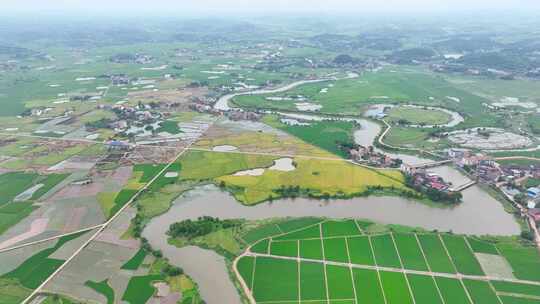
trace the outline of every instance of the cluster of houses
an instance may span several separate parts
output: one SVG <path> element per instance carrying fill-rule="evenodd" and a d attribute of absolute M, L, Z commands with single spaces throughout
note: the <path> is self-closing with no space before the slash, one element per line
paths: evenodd
<path fill-rule="evenodd" d="M 443 192 L 450 191 L 450 184 L 448 183 L 441 177 L 437 173 L 430 172 L 424 169 L 416 169 L 418 170 L 411 171 L 409 175 L 411 179 L 413 185 L 418 188 L 431 189 Z"/>
<path fill-rule="evenodd" d="M 258 112 L 240 110 L 232 111 L 227 111 L 225 112 L 215 109 L 210 105 L 204 102 L 194 102 L 189 105 L 189 109 L 201 113 L 206 113 L 217 116 L 224 115 L 231 120 L 236 121 L 245 120 L 254 121 L 258 121 L 262 118 L 262 114 L 256 113 Z"/>
<path fill-rule="evenodd" d="M 513 197 L 520 203 L 528 208 L 530 212 L 536 212 L 537 221 L 540 221 L 540 209 L 536 210 L 540 203 L 540 185 L 530 186 L 532 181 L 540 181 L 540 165 L 500 164 L 490 157 L 483 154 L 476 154 L 466 149 L 448 149 L 448 155 L 454 162 L 458 166 L 464 169 L 474 176 L 480 182 L 496 186 L 509 195 Z"/>
<path fill-rule="evenodd" d="M 365 163 L 371 166 L 375 167 L 398 168 L 402 165 L 402 160 L 397 158 L 392 158 L 386 154 L 382 153 L 376 151 L 373 146 L 366 147 L 359 145 L 350 149 L 349 152 L 350 157 L 355 161 L 361 163 Z"/>

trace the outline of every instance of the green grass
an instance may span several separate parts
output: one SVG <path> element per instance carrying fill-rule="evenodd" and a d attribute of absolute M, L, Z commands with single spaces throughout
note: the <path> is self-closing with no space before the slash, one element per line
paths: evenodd
<path fill-rule="evenodd" d="M 413 295 L 416 304 L 443 304 L 441 299 L 434 281 L 433 277 L 429 276 L 409 274 L 407 276 Z"/>
<path fill-rule="evenodd" d="M 255 263 L 255 257 L 246 256 L 241 258 L 238 262 L 237 267 L 238 271 L 248 287 L 248 288 L 252 289 L 253 272 L 253 268 Z"/>
<path fill-rule="evenodd" d="M 178 122 L 169 120 L 165 121 L 163 121 L 160 125 L 160 127 L 156 130 L 158 133 L 161 132 L 166 132 L 172 134 L 177 134 L 181 133 L 181 130 L 178 125 Z"/>
<path fill-rule="evenodd" d="M 85 282 L 85 285 L 106 297 L 107 301 L 107 304 L 114 304 L 115 294 L 114 296 L 114 291 L 109 284 L 107 279 L 100 282 L 88 281 Z"/>
<path fill-rule="evenodd" d="M 38 208 L 37 206 L 33 206 L 33 202 L 18 202 L 14 203 L 10 203 L 0 206 L 0 234 L 1 234 L 10 228 L 18 223 L 23 219 L 27 217 L 30 213 Z"/>
<path fill-rule="evenodd" d="M 355 264 L 368 265 L 375 265 L 373 257 L 373 252 L 369 240 L 368 236 L 361 236 L 355 237 L 348 238 L 348 245 L 351 263 Z"/>
<path fill-rule="evenodd" d="M 444 248 L 442 243 L 439 238 L 437 234 L 417 234 L 418 238 L 425 254 L 427 261 L 432 271 L 436 272 L 449 273 L 454 273 L 456 272 L 449 257 Z"/>
<path fill-rule="evenodd" d="M 300 243 L 300 257 L 309 259 L 313 259 L 322 260 L 323 256 L 322 255 L 322 243 L 320 239 L 314 239 L 312 240 L 301 240 Z"/>
<path fill-rule="evenodd" d="M 137 190 L 127 189 L 122 189 L 116 196 L 114 200 L 114 203 L 111 209 L 108 211 L 107 216 L 110 217 L 117 213 L 124 205 L 128 203 L 131 198 L 138 192 Z"/>
<path fill-rule="evenodd" d="M 469 237 L 467 239 L 474 253 L 481 253 L 498 255 L 498 252 L 494 244 L 474 238 Z"/>
<path fill-rule="evenodd" d="M 0 276 L 0 304 L 7 304 L 22 303 L 23 300 L 29 296 L 32 290 L 25 287 L 16 279 L 8 279 Z"/>
<path fill-rule="evenodd" d="M 324 255 L 326 260 L 330 261 L 334 261 L 347 263 L 349 262 L 346 244 L 345 238 L 329 238 L 323 239 L 324 251 Z"/>
<path fill-rule="evenodd" d="M 156 288 L 151 284 L 156 281 L 162 281 L 166 278 L 159 274 L 160 275 L 153 275 L 135 276 L 130 279 L 123 295 L 122 300 L 127 302 L 131 304 L 143 304 L 147 302 L 152 296 L 156 292 Z"/>
<path fill-rule="evenodd" d="M 357 296 L 357 300 L 358 304 L 384 304 L 384 298 L 383 293 L 378 277 L 377 272 L 372 270 L 362 269 L 353 269 L 353 277 Z"/>
<path fill-rule="evenodd" d="M 351 276 L 349 268 L 331 265 L 326 265 L 326 271 L 328 283 L 329 297 L 331 299 L 354 299 L 354 295 Z"/>
<path fill-rule="evenodd" d="M 139 182 L 143 183 L 147 183 L 148 182 L 158 174 L 166 165 L 164 164 L 137 164 L 133 166 L 133 171 L 138 172 L 143 172 L 143 174 L 141 178 L 140 176 Z"/>
<path fill-rule="evenodd" d="M 440 290 L 444 300 L 446 303 L 459 304 L 470 304 L 469 300 L 463 287 L 459 280 L 441 277 L 436 277 L 435 279 Z"/>
<path fill-rule="evenodd" d="M 449 253 L 458 271 L 463 274 L 474 275 L 484 275 L 480 265 L 468 246 L 463 236 L 443 235 L 442 234 L 442 238 Z"/>
<path fill-rule="evenodd" d="M 121 269 L 132 270 L 137 270 L 143 262 L 147 254 L 146 250 L 145 250 L 141 248 L 137 251 L 135 255 L 124 264 L 121 267 Z"/>
<path fill-rule="evenodd" d="M 411 295 L 408 288 L 406 280 L 404 274 L 400 273 L 392 272 L 380 272 L 380 276 L 387 304 L 411 304 L 413 303 Z"/>
<path fill-rule="evenodd" d="M 180 180 L 209 180 L 244 170 L 261 167 L 268 167 L 273 165 L 273 161 L 276 157 L 253 155 L 226 153 L 191 151 L 185 154 L 180 160 L 180 164 L 183 169 L 180 173 Z"/>
<path fill-rule="evenodd" d="M 269 240 L 267 239 L 265 239 L 261 241 L 252 246 L 251 249 L 252 252 L 260 253 L 264 253 L 264 254 L 268 253 L 269 248 Z"/>
<path fill-rule="evenodd" d="M 254 284 L 253 289 L 253 294 L 257 302 L 268 301 L 298 301 L 298 266 L 296 261 L 272 259 L 273 258 L 264 258 L 258 257 L 256 260 Z"/>
<path fill-rule="evenodd" d="M 31 187 L 34 181 L 38 176 L 38 175 L 34 173 L 16 172 L 9 172 L 0 175 L 0 206 L 7 203 L 11 201 L 19 194 L 23 192 L 27 189 Z"/>
<path fill-rule="evenodd" d="M 270 236 L 275 235 L 281 234 L 281 231 L 276 224 L 273 223 L 260 226 L 254 229 L 252 229 L 242 236 L 242 239 L 248 243 L 251 244 L 259 240 Z"/>
<path fill-rule="evenodd" d="M 291 232 L 284 235 L 279 236 L 273 239 L 280 240 L 298 240 L 305 239 L 320 238 L 320 230 L 319 225 L 314 225 L 316 226 L 311 226 L 301 230 Z"/>
<path fill-rule="evenodd" d="M 427 271 L 428 269 L 423 255 L 418 244 L 415 234 L 411 234 L 395 233 L 394 237 L 399 254 L 403 263 L 404 268 L 416 270 Z"/>
<path fill-rule="evenodd" d="M 61 182 L 70 175 L 68 174 L 49 174 L 42 178 L 38 181 L 35 183 L 42 184 L 44 185 L 32 194 L 31 200 L 35 200 L 41 198 L 41 196 L 45 194 L 50 190 Z"/>
<path fill-rule="evenodd" d="M 300 293 L 301 291 L 300 300 L 321 300 L 326 299 L 326 288 L 324 270 L 324 265 L 320 263 L 314 263 L 300 262 Z"/>
<path fill-rule="evenodd" d="M 498 303 L 498 299 L 496 294 L 490 286 L 488 282 L 483 281 L 471 280 L 462 280 L 469 293 L 472 299 L 475 304 L 487 304 Z"/>
<path fill-rule="evenodd" d="M 378 266 L 392 267 L 397 268 L 401 268 L 401 264 L 395 247 L 390 234 L 380 235 L 371 237 L 371 242 L 375 256 L 375 260 Z"/>
<path fill-rule="evenodd" d="M 304 217 L 302 218 L 298 218 L 288 219 L 277 223 L 277 224 L 282 232 L 286 233 L 291 232 L 291 231 L 296 230 L 319 223 L 323 221 L 324 220 L 320 218 L 310 217 Z"/>
<path fill-rule="evenodd" d="M 430 150 L 445 147 L 445 143 L 444 140 L 437 142 L 427 141 L 430 137 L 429 133 L 430 131 L 429 129 L 417 128 L 410 128 L 397 126 L 393 126 L 383 139 L 384 143 L 393 146 L 409 147 Z"/>
<path fill-rule="evenodd" d="M 511 243 L 512 244 L 498 244 L 497 247 L 501 253 L 511 265 L 515 275 L 517 278 L 525 280 L 540 281 L 540 264 L 540 256 L 537 250 L 534 246 L 523 246 Z"/>
<path fill-rule="evenodd" d="M 309 126 L 294 126 L 286 125 L 280 122 L 274 117 L 265 117 L 265 122 L 290 134 L 304 141 L 343 158 L 348 158 L 348 153 L 340 148 L 340 145 L 346 143 L 353 143 L 353 133 L 356 127 L 355 123 L 342 121 L 333 121 L 311 122 Z"/>
<path fill-rule="evenodd" d="M 280 241 L 276 242 L 271 242 L 270 249 L 270 253 L 273 255 L 281 256 L 296 257 L 298 256 L 298 242 L 296 241 Z"/>
<path fill-rule="evenodd" d="M 358 228 L 354 220 L 335 221 L 327 221 L 322 223 L 322 229 L 323 237 L 346 236 L 351 236 L 360 235 L 361 233 Z"/>
<path fill-rule="evenodd" d="M 511 282 L 497 281 L 491 281 L 492 284 L 496 291 L 501 292 L 516 294 L 520 294 L 533 296 L 540 297 L 540 286 L 523 284 L 515 283 Z"/>
<path fill-rule="evenodd" d="M 421 125 L 442 125 L 450 122 L 452 118 L 451 115 L 439 110 L 424 109 L 420 108 L 406 107 L 393 107 L 388 113 L 388 120 L 395 122 L 402 120 L 407 120 L 410 124 Z"/>

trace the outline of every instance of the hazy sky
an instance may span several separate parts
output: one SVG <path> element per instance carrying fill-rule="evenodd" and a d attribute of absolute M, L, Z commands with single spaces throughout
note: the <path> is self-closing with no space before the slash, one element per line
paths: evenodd
<path fill-rule="evenodd" d="M 261 13 L 284 12 L 314 12 L 318 11 L 330 13 L 334 12 L 349 13 L 378 11 L 379 12 L 402 12 L 421 11 L 425 12 L 436 11 L 440 12 L 462 10 L 468 11 L 473 10 L 478 11 L 516 9 L 530 12 L 535 11 L 540 12 L 540 0 L 0 0 L 0 11 L 20 12 L 24 11 L 33 12 L 37 11 L 68 12 L 78 11 L 82 13 L 89 12 L 109 13 L 118 11 L 160 12 L 167 12 L 172 14 L 205 13 L 213 14 L 222 12 L 230 14 L 236 12 L 240 13 L 251 12 Z"/>

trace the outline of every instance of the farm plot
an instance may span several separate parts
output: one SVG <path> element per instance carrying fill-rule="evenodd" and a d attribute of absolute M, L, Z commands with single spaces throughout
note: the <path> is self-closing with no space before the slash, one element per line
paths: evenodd
<path fill-rule="evenodd" d="M 59 267 L 65 262 L 65 258 L 61 258 L 57 255 L 67 246 L 69 247 L 67 255 L 71 254 L 76 250 L 71 248 L 71 243 L 76 243 L 73 247 L 80 246 L 92 234 L 90 233 L 81 233 L 65 236 L 57 240 L 52 242 L 51 246 L 43 248 L 36 244 L 37 252 L 33 252 L 33 254 L 9 271 L 0 275 L 0 299 L 11 299 L 15 303 L 19 303 L 41 284 Z M 0 256 L 0 263 L 7 263 L 10 259 L 4 256 L 10 253 L 5 253 Z M 15 249 L 22 252 L 26 249 Z"/>
<path fill-rule="evenodd" d="M 287 220 L 262 226 L 250 234 L 253 246 L 238 259 L 237 268 L 248 289 L 258 303 L 272 302 L 291 303 L 365 303 L 374 304 L 393 303 L 440 304 L 445 303 L 480 304 L 531 303 L 540 298 L 540 285 L 535 285 L 502 281 L 491 281 L 483 273 L 464 278 L 454 272 L 454 264 L 459 264 L 461 269 L 471 272 L 471 265 L 479 265 L 474 253 L 498 257 L 498 247 L 507 243 L 496 244 L 480 238 L 446 234 L 401 232 L 387 232 L 383 229 L 373 235 L 367 228 L 373 223 L 354 220 L 329 220 L 310 218 L 303 220 Z"/>
<path fill-rule="evenodd" d="M 464 237 L 458 236 L 446 235 L 442 235 L 442 238 L 450 256 L 451 256 L 452 260 L 458 271 L 463 274 L 476 275 L 484 275 L 484 272 L 482 270 L 478 261 L 473 254 L 466 241 Z"/>

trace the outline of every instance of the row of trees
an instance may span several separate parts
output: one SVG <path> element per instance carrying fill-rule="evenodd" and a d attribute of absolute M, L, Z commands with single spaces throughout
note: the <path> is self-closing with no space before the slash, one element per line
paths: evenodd
<path fill-rule="evenodd" d="M 232 219 L 222 220 L 208 216 L 199 217 L 195 222 L 190 219 L 184 220 L 180 222 L 174 223 L 170 226 L 168 231 L 168 235 L 172 237 L 185 237 L 191 239 L 196 237 L 203 236 L 220 229 L 224 229 L 236 227 L 242 224 L 241 220 L 234 220 Z"/>

